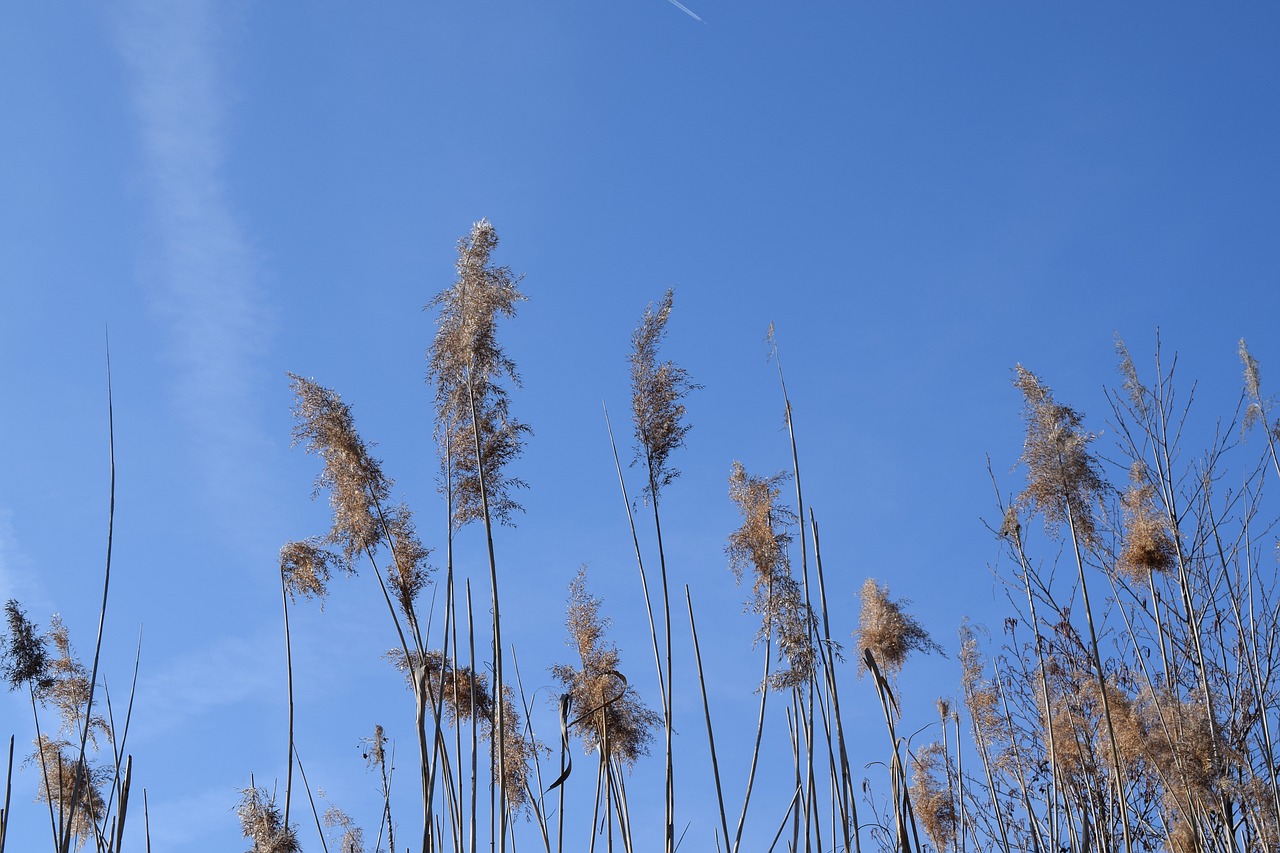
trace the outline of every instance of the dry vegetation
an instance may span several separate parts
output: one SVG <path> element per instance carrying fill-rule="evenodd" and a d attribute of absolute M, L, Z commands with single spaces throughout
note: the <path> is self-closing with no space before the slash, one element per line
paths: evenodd
<path fill-rule="evenodd" d="M 323 603 L 334 570 L 368 575 L 384 600 L 392 663 L 405 678 L 413 701 L 416 761 L 397 783 L 415 787 L 420 814 L 394 816 L 387 734 L 378 725 L 363 752 L 382 789 L 383 807 L 365 828 L 332 804 L 322 811 L 297 759 L 291 666 L 286 775 L 276 794 L 249 777 L 237 810 L 252 851 L 339 850 L 632 850 L 637 836 L 626 786 L 638 762 L 662 762 L 662 838 L 667 853 L 681 844 L 674 730 L 706 735 L 717 806 L 712 835 L 683 843 L 713 850 L 1166 851 L 1240 853 L 1280 847 L 1280 786 L 1276 777 L 1280 640 L 1273 523 L 1261 505 L 1265 477 L 1280 474 L 1280 430 L 1253 357 L 1240 342 L 1245 381 L 1240 405 L 1198 456 L 1179 445 L 1191 408 L 1178 400 L 1172 371 L 1159 360 L 1145 382 L 1122 344 L 1117 344 L 1123 384 L 1110 394 L 1109 431 L 1119 439 L 1105 462 L 1082 414 L 1058 401 L 1040 377 L 1018 365 L 1014 382 L 1024 404 L 1023 485 L 997 505 L 1009 615 L 998 638 L 961 623 L 955 696 L 932 708 L 903 707 L 898 682 L 910 678 L 911 654 L 943 651 L 886 585 L 871 577 L 862 585 L 860 625 L 831 627 L 817 524 L 806 512 L 789 399 L 792 471 L 755 476 L 733 462 L 727 492 L 743 518 L 724 550 L 756 619 L 764 674 L 742 692 L 759 698 L 753 738 L 731 746 L 750 760 L 746 778 L 721 778 L 715 728 L 730 712 L 709 702 L 692 599 L 685 593 L 690 644 L 672 637 L 687 624 L 671 600 L 677 581 L 663 550 L 661 499 L 678 477 L 677 457 L 689 432 L 683 400 L 697 387 L 683 369 L 659 356 L 674 302 L 671 291 L 646 309 L 630 343 L 636 490 L 617 464 L 648 621 L 652 670 L 629 659 L 608 639 L 609 620 L 582 570 L 567 591 L 568 658 L 550 668 L 561 689 L 558 734 L 538 736 L 530 725 L 531 707 L 502 636 L 502 555 L 494 548 L 493 525 L 516 519 L 522 482 L 507 472 L 530 436 L 508 401 L 519 374 L 499 342 L 498 327 L 521 303 L 520 278 L 491 260 L 499 237 L 483 220 L 458 244 L 457 280 L 429 303 L 439 320 L 428 354 L 447 533 L 433 557 L 338 393 L 293 373 L 295 440 L 321 460 L 315 491 L 328 495 L 333 521 L 329 532 L 283 545 L 279 563 L 285 648 L 290 649 L 289 612 L 305 598 Z M 43 632 L 10 600 L 3 661 L 4 680 L 31 705 L 36 738 L 19 756 L 37 769 L 38 789 L 17 794 L 47 810 L 52 848 L 120 851 L 133 771 L 125 747 L 129 716 L 95 693 L 99 663 L 81 664 L 60 621 Z M 473 526 L 486 538 L 490 618 L 476 622 L 470 585 L 455 584 L 454 540 Z M 841 702 L 877 705 L 888 739 L 860 738 L 856 765 Z M 567 792 L 575 748 L 595 757 L 594 796 L 571 798 Z M 790 739 L 785 767 L 763 746 L 767 720 L 782 716 Z M 752 795 L 763 761 L 771 777 L 791 779 L 788 802 Z M 675 691 L 701 694 L 702 720 L 675 720 Z M 12 738 L 0 832 L 1 852 L 10 818 L 14 755 Z M 673 679 L 678 654 L 693 656 L 698 683 Z M 318 835 L 300 830 L 299 781 Z M 646 555 L 635 528 L 652 523 L 656 548 Z M 857 661 L 844 663 L 839 641 L 852 630 Z M 421 611 L 422 591 L 437 584 L 434 612 Z M 749 813 L 777 833 L 744 833 Z M 794 486 L 794 511 L 782 498 Z"/>

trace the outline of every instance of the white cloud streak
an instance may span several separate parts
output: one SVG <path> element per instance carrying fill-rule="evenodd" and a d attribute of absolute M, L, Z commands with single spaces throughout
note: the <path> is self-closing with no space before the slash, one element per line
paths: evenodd
<path fill-rule="evenodd" d="M 168 351 L 178 371 L 174 401 L 197 446 L 214 500 L 225 507 L 247 492 L 244 480 L 262 467 L 250 461 L 265 445 L 251 393 L 262 375 L 258 364 L 269 332 L 255 254 L 233 209 L 224 176 L 226 96 L 220 77 L 220 33 L 216 16 L 228 7 L 206 1 L 177 3 L 137 0 L 120 19 L 118 43 L 129 72 L 129 82 L 137 115 L 158 243 L 143 265 L 154 280 L 154 304 L 168 335 Z"/>

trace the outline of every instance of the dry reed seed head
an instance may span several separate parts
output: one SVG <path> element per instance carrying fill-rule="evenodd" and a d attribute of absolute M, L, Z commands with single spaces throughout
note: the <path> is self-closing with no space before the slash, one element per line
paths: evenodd
<path fill-rule="evenodd" d="M 1238 352 L 1243 365 L 1245 392 L 1248 401 L 1242 430 L 1247 432 L 1260 422 L 1276 436 L 1280 438 L 1280 421 L 1273 425 L 1268 422 L 1269 414 L 1274 404 L 1274 400 L 1262 398 L 1259 363 L 1250 352 L 1243 337 L 1239 342 Z"/>
<path fill-rule="evenodd" d="M 61 721 L 60 732 L 69 735 L 78 735 L 83 727 L 91 689 L 90 672 L 75 656 L 67 628 L 59 616 L 54 614 L 46 638 L 56 651 L 56 656 L 49 658 L 47 666 L 48 685 L 38 698 L 43 702 L 51 704 L 58 710 Z M 107 721 L 102 715 L 94 715 L 89 722 L 88 733 L 91 742 L 96 749 L 99 735 L 111 738 L 111 731 Z"/>
<path fill-rule="evenodd" d="M 476 421 L 479 425 L 480 443 L 483 471 L 477 463 L 476 447 L 469 404 L 465 413 L 465 421 L 454 420 L 455 429 L 445 437 L 450 447 L 446 455 L 450 470 L 444 472 L 453 504 L 452 523 L 456 530 L 471 521 L 483 519 L 486 499 L 491 517 L 506 525 L 512 525 L 515 514 L 524 510 L 512 495 L 515 490 L 527 488 L 526 481 L 506 475 L 504 468 L 522 454 L 530 428 L 524 424 L 509 418 L 506 398 L 494 399 L 485 389 L 478 397 Z"/>
<path fill-rule="evenodd" d="M 452 286 L 436 296 L 426 307 L 438 309 L 437 332 L 428 353 L 429 376 L 435 387 L 436 424 L 434 432 L 449 470 L 443 474 L 453 494 L 453 523 L 456 528 L 483 517 L 480 478 L 483 474 L 491 516 L 507 524 L 521 507 L 511 496 L 511 490 L 524 487 L 523 481 L 505 476 L 502 469 L 522 453 L 529 427 L 510 416 L 506 390 L 500 383 L 504 377 L 518 388 L 520 383 L 515 364 L 505 353 L 497 339 L 497 318 L 515 316 L 517 304 L 527 298 L 519 290 L 520 279 L 507 266 L 495 267 L 489 261 L 499 239 L 491 224 L 483 219 L 474 225 L 469 236 L 458 242 L 457 278 Z M 478 431 L 480 448 L 478 463 L 475 436 Z"/>
<path fill-rule="evenodd" d="M 792 577 L 787 548 L 791 538 L 785 526 L 793 517 L 788 508 L 777 504 L 781 485 L 788 478 L 784 472 L 765 478 L 748 475 L 740 462 L 734 461 L 729 480 L 729 494 L 743 517 L 743 525 L 731 534 L 726 549 L 730 567 L 739 583 L 747 570 L 751 570 L 753 581 L 752 610 L 763 617 L 757 640 L 777 639 L 779 654 L 788 661 L 788 668 L 771 673 L 769 684 L 775 689 L 784 689 L 802 684 L 812 677 L 818 656 L 816 645 L 816 619 L 799 586 Z"/>
<path fill-rule="evenodd" d="M 331 577 L 331 568 L 335 562 L 342 562 L 337 555 L 320 546 L 319 538 L 286 543 L 280 550 L 280 565 L 285 588 L 294 602 L 298 597 L 319 599 L 322 608 L 328 591 L 327 584 Z"/>
<path fill-rule="evenodd" d="M 1123 340 L 1117 332 L 1115 336 L 1115 343 L 1116 351 L 1120 361 L 1118 369 L 1123 378 L 1122 388 L 1126 392 L 1133 410 L 1139 417 L 1145 417 L 1148 410 L 1147 400 L 1150 395 L 1149 391 L 1141 382 L 1132 358 Z"/>
<path fill-rule="evenodd" d="M 293 438 L 295 444 L 304 443 L 308 452 L 321 455 L 324 467 L 316 480 L 315 495 L 323 488 L 329 490 L 333 519 L 332 531 L 322 540 L 324 544 L 340 548 L 343 570 L 354 572 L 354 560 L 363 552 L 376 546 L 381 534 L 376 509 L 387 501 L 392 483 L 382 473 L 381 464 L 369 454 L 367 446 L 356 431 L 350 409 L 335 392 L 298 375 L 290 373 L 291 385 L 295 393 Z"/>
<path fill-rule="evenodd" d="M 429 651 L 422 657 L 415 651 L 410 652 L 409 663 L 406 663 L 403 649 L 391 649 L 385 655 L 399 671 L 405 672 L 408 686 L 414 688 L 414 675 L 425 668 L 427 694 L 433 703 L 439 697 L 451 726 L 463 721 L 491 723 L 494 707 L 486 673 L 477 674 L 469 667 L 454 667 L 440 650 Z"/>
<path fill-rule="evenodd" d="M 752 570 L 755 590 L 765 586 L 775 574 L 789 574 L 790 568 L 787 546 L 792 539 L 785 526 L 794 517 L 787 508 L 777 504 L 781 486 L 788 478 L 784 472 L 767 477 L 758 477 L 747 474 L 741 463 L 734 461 L 729 479 L 729 496 L 737 506 L 743 519 L 743 525 L 731 534 L 726 549 L 731 569 L 739 583 L 748 569 Z"/>
<path fill-rule="evenodd" d="M 322 818 L 325 827 L 332 830 L 338 830 L 340 834 L 337 839 L 337 850 L 341 853 L 364 853 L 365 849 L 363 835 L 363 831 L 348 814 L 336 806 L 329 804 Z"/>
<path fill-rule="evenodd" d="M 567 665 L 554 665 L 550 671 L 572 697 L 575 719 L 572 729 L 583 741 L 585 751 L 600 750 L 602 760 L 617 759 L 622 765 L 633 766 L 640 756 L 647 755 L 656 730 L 663 722 L 662 716 L 644 705 L 635 691 L 620 674 L 620 657 L 616 646 L 604 639 L 610 621 L 600 616 L 601 601 L 590 594 L 586 582 L 585 565 L 571 583 L 566 621 L 569 632 L 568 644 L 577 651 L 582 665 L 580 669 Z"/>
<path fill-rule="evenodd" d="M 42 734 L 36 742 L 36 750 L 27 761 L 42 773 L 37 792 L 37 802 L 52 802 L 63 829 L 77 836 L 77 850 L 83 845 L 86 838 L 96 837 L 96 825 L 103 817 L 105 806 L 101 792 L 102 786 L 110 777 L 110 771 L 78 760 L 78 748 L 66 740 L 54 740 Z M 73 798 L 75 799 L 75 811 L 69 826 L 64 822 L 70 812 Z"/>
<path fill-rule="evenodd" d="M 645 460 L 650 478 L 644 489 L 645 497 L 656 499 L 657 493 L 679 476 L 679 471 L 670 465 L 669 458 L 673 451 L 684 444 L 684 438 L 692 426 L 684 423 L 685 407 L 682 401 L 690 392 L 700 387 L 690 381 L 687 371 L 670 361 L 658 363 L 658 348 L 665 334 L 673 302 L 673 289 L 668 289 L 656 308 L 652 303 L 646 307 L 645 314 L 631 338 L 632 350 L 630 355 L 633 419 L 637 444 L 635 461 Z"/>
<path fill-rule="evenodd" d="M 16 599 L 9 599 L 5 606 L 6 617 L 8 624 L 8 635 L 0 646 L 0 672 L 12 691 L 25 683 L 36 696 L 43 694 L 52 684 L 46 641 L 35 624 L 27 619 Z"/>
<path fill-rule="evenodd" d="M 892 677 L 900 671 L 909 653 L 917 651 L 927 654 L 933 652 L 943 653 L 942 647 L 934 641 L 917 621 L 903 610 L 910 601 L 889 599 L 889 586 L 880 584 L 873 578 L 868 578 L 860 591 L 861 609 L 858 629 L 854 634 L 860 658 L 859 676 L 868 668 L 863 660 L 866 651 L 870 651 L 887 677 Z"/>
<path fill-rule="evenodd" d="M 935 742 L 916 752 L 911 758 L 912 772 L 911 796 L 917 819 L 936 849 L 942 851 L 950 847 L 957 834 L 958 814 L 948 771 L 948 757 L 942 744 Z"/>
<path fill-rule="evenodd" d="M 411 617 L 414 612 L 414 602 L 427 583 L 431 568 L 428 563 L 431 550 L 424 547 L 418 537 L 411 512 L 406 505 L 402 504 L 390 511 L 386 518 L 387 531 L 392 553 L 392 561 L 388 569 L 388 580 L 395 591 L 397 600 L 406 616 Z"/>
<path fill-rule="evenodd" d="M 1000 698 L 998 685 L 986 678 L 985 663 L 976 634 L 971 626 L 966 623 L 961 625 L 959 633 L 961 641 L 959 657 L 962 665 L 962 686 L 967 706 L 976 731 L 988 740 L 995 740 L 1000 734 Z"/>
<path fill-rule="evenodd" d="M 494 781 L 501 781 L 505 792 L 508 807 L 513 814 L 523 810 L 529 806 L 528 778 L 532 763 L 539 752 L 549 754 L 546 748 L 523 729 L 522 718 L 515 705 L 514 692 L 510 686 L 504 684 L 502 703 L 503 744 L 505 752 L 505 778 L 498 780 L 499 769 L 497 760 L 493 762 Z M 492 743 L 494 735 L 492 720 L 482 731 L 484 737 Z"/>
<path fill-rule="evenodd" d="M 1070 520 L 1083 543 L 1092 544 L 1096 538 L 1095 508 L 1109 490 L 1098 463 L 1087 448 L 1097 435 L 1082 431 L 1083 416 L 1071 408 L 1056 402 L 1052 394 L 1035 374 L 1018 364 L 1014 384 L 1023 392 L 1026 435 L 1021 461 L 1028 467 L 1028 483 L 1016 502 L 1042 513 L 1047 527 L 1054 529 Z"/>
<path fill-rule="evenodd" d="M 1122 498 L 1126 523 L 1124 542 L 1117 566 L 1119 572 L 1134 582 L 1146 584 L 1153 574 L 1172 571 L 1176 560 L 1176 550 L 1166 517 L 1155 505 L 1155 488 L 1147 481 L 1144 466 L 1136 461 L 1131 472 L 1131 484 Z"/>
<path fill-rule="evenodd" d="M 1271 785 L 1268 780 L 1254 772 L 1250 772 L 1242 781 L 1232 786 L 1232 796 L 1244 804 L 1248 820 L 1256 833 L 1262 849 L 1267 850 L 1280 849 L 1280 816 L 1276 813 Z"/>
<path fill-rule="evenodd" d="M 1167 692 L 1153 693 L 1147 690 L 1136 710 L 1144 730 L 1142 745 L 1146 758 L 1154 764 L 1168 782 L 1177 786 L 1183 802 L 1192 797 L 1198 802 L 1208 803 L 1227 780 L 1229 768 L 1241 764 L 1219 732 L 1217 742 L 1203 700 L 1197 693 L 1181 699 Z"/>
<path fill-rule="evenodd" d="M 385 745 L 387 741 L 384 734 L 384 730 L 382 725 L 376 723 L 373 737 L 362 739 L 364 747 L 364 757 L 367 763 L 367 768 L 372 769 L 385 764 Z"/>
<path fill-rule="evenodd" d="M 242 798 L 237 810 L 242 827 L 243 835 L 253 841 L 253 847 L 246 853 L 298 853 L 301 849 L 296 833 L 296 827 L 285 826 L 282 814 L 276 803 L 274 794 L 269 795 L 264 788 L 249 787 L 242 791 Z"/>
<path fill-rule="evenodd" d="M 1010 504 L 1005 509 L 999 534 L 1002 538 L 1006 538 L 1016 542 L 1020 541 L 1022 528 L 1016 504 Z"/>

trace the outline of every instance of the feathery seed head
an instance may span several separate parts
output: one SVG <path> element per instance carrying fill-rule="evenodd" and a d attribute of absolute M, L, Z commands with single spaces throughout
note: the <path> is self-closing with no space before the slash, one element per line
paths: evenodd
<path fill-rule="evenodd" d="M 282 814 L 276 803 L 274 794 L 269 796 L 265 788 L 250 787 L 243 790 L 241 802 L 237 810 L 241 822 L 244 837 L 252 839 L 254 847 L 247 853 L 298 853 L 301 849 L 296 833 L 296 828 L 285 826 Z"/>
<path fill-rule="evenodd" d="M 11 599 L 4 605 L 8 624 L 8 636 L 0 645 L 0 673 L 13 691 L 25 683 L 36 696 L 42 693 L 53 683 L 48 670 L 49 665 L 46 641 L 40 634 L 37 626 L 29 621 L 16 600 Z"/>
<path fill-rule="evenodd" d="M 616 646 L 604 639 L 609 622 L 599 614 L 601 601 L 590 594 L 586 584 L 586 569 L 584 565 L 570 585 L 569 604 L 566 621 L 570 636 L 569 643 L 577 652 L 582 664 L 580 669 L 567 665 L 553 665 L 551 672 L 570 694 L 576 717 L 571 729 L 583 739 L 585 751 L 599 749 L 602 760 L 616 759 L 624 765 L 633 766 L 640 756 L 646 755 L 656 727 L 662 723 L 661 715 L 646 707 L 619 672 L 620 658 Z"/>
<path fill-rule="evenodd" d="M 56 656 L 49 658 L 47 664 L 48 685 L 39 698 L 56 706 L 61 719 L 61 732 L 70 736 L 77 735 L 83 728 L 88 705 L 91 684 L 89 671 L 75 655 L 69 636 L 69 631 L 59 616 L 54 614 L 46 638 L 56 651 Z M 98 735 L 111 736 L 110 726 L 105 718 L 95 714 L 89 721 L 88 732 L 92 743 L 96 746 Z"/>
<path fill-rule="evenodd" d="M 430 567 L 427 562 L 431 551 L 423 546 L 417 535 L 411 512 L 406 504 L 400 504 L 387 515 L 386 522 L 393 560 L 388 569 L 389 581 L 403 612 L 410 619 L 414 619 L 414 602 L 428 581 Z"/>
<path fill-rule="evenodd" d="M 413 687 L 413 678 L 425 668 L 426 687 L 430 698 L 434 703 L 438 690 L 450 725 L 456 725 L 461 720 L 489 723 L 493 718 L 494 706 L 486 674 L 474 672 L 470 667 L 454 667 L 441 651 L 433 650 L 420 657 L 416 651 L 411 651 L 408 664 L 401 649 L 391 649 L 385 655 L 397 669 L 406 674 L 408 686 Z"/>
<path fill-rule="evenodd" d="M 331 566 L 336 562 L 342 562 L 339 557 L 321 546 L 318 539 L 288 542 L 281 548 L 280 559 L 282 578 L 292 601 L 299 597 L 320 599 L 322 609 L 327 592 L 327 583 L 331 577 Z"/>
<path fill-rule="evenodd" d="M 804 598 L 803 591 L 791 574 L 787 546 L 791 540 L 785 525 L 794 517 L 787 508 L 777 504 L 781 484 L 788 478 L 782 472 L 766 478 L 748 475 L 740 462 L 734 461 L 729 481 L 729 493 L 743 517 L 743 525 L 731 534 L 726 549 L 730 567 L 739 583 L 749 568 L 753 576 L 753 594 L 750 608 L 763 617 L 757 640 L 777 639 L 780 655 L 786 658 L 790 667 L 770 674 L 769 684 L 776 690 L 804 684 L 812 676 L 818 655 L 816 647 L 816 618 Z"/>
<path fill-rule="evenodd" d="M 1145 467 L 1139 461 L 1131 468 L 1131 484 L 1122 499 L 1127 524 L 1123 546 L 1117 566 L 1117 570 L 1133 581 L 1146 584 L 1153 573 L 1171 572 L 1176 558 L 1176 549 L 1165 517 L 1154 504 L 1155 489 L 1147 480 Z"/>
<path fill-rule="evenodd" d="M 1083 417 L 1070 407 L 1058 403 L 1036 375 L 1018 364 L 1015 385 L 1023 392 L 1026 435 L 1021 461 L 1028 466 L 1028 484 L 1017 500 L 1018 504 L 1040 511 L 1047 525 L 1053 527 L 1070 521 L 1084 543 L 1091 544 L 1096 537 L 1095 506 L 1108 490 L 1099 465 L 1087 448 L 1097 435 L 1082 431 Z"/>
<path fill-rule="evenodd" d="M 1262 398 L 1259 365 L 1257 360 L 1250 352 L 1244 339 L 1239 340 L 1238 350 L 1239 356 L 1242 361 L 1246 396 L 1249 400 L 1242 429 L 1247 432 L 1260 421 L 1268 429 L 1274 429 L 1276 435 L 1280 437 L 1280 422 L 1273 426 L 1268 423 L 1269 414 L 1274 404 L 1274 400 Z"/>
<path fill-rule="evenodd" d="M 493 762 L 494 779 L 503 785 L 508 806 L 512 813 L 517 813 L 529 806 L 529 792 L 528 779 L 532 764 L 538 752 L 548 752 L 545 747 L 524 729 L 521 716 L 516 708 L 514 692 L 510 686 L 503 684 L 502 722 L 504 730 L 501 734 L 505 752 L 505 778 L 498 780 L 499 767 L 497 761 Z M 494 735 L 492 720 L 484 730 L 484 735 L 492 744 Z"/>
<path fill-rule="evenodd" d="M 340 549 L 342 566 L 346 571 L 354 571 L 354 560 L 362 552 L 375 546 L 379 538 L 377 507 L 386 502 L 392 485 L 382 472 L 380 463 L 369 454 L 367 446 L 356 431 L 350 409 L 333 390 L 322 387 L 312 380 L 290 373 L 291 385 L 295 393 L 293 435 L 295 444 L 304 443 L 308 452 L 320 455 L 324 463 L 322 472 L 316 479 L 316 494 L 323 488 L 329 489 L 333 518 L 332 531 L 321 541 Z"/>
<path fill-rule="evenodd" d="M 82 846 L 86 838 L 93 837 L 106 808 L 101 794 L 102 784 L 111 776 L 105 768 L 90 766 L 88 762 L 78 760 L 79 749 L 67 740 L 55 740 L 42 733 L 36 742 L 36 751 L 28 761 L 39 768 L 42 775 L 37 794 L 37 802 L 51 802 L 64 830 L 77 836 L 77 850 Z M 66 820 L 74 798 L 75 812 L 69 827 Z"/>
<path fill-rule="evenodd" d="M 350 816 L 336 806 L 330 804 L 326 810 L 322 818 L 325 828 L 341 830 L 341 834 L 338 840 L 337 850 L 341 853 L 365 853 L 363 831 Z"/>
<path fill-rule="evenodd" d="M 974 629 L 966 623 L 960 626 L 961 643 L 959 656 L 962 667 L 962 685 L 966 704 L 975 729 L 980 736 L 989 741 L 994 740 L 999 736 L 1000 713 L 999 709 L 1000 697 L 997 684 L 987 679 L 985 673 L 985 664 Z"/>
<path fill-rule="evenodd" d="M 645 460 L 649 476 L 644 492 L 649 499 L 656 499 L 658 492 L 680 475 L 678 470 L 669 464 L 670 453 L 684 444 L 684 438 L 691 426 L 682 422 L 685 414 L 684 398 L 699 386 L 691 382 L 687 371 L 670 361 L 658 363 L 658 347 L 664 337 L 673 302 L 673 290 L 669 288 L 657 307 L 650 303 L 640 323 L 632 335 L 632 351 L 630 356 L 633 418 L 637 443 L 636 461 Z"/>
<path fill-rule="evenodd" d="M 505 476 L 502 469 L 522 453 L 529 427 L 511 417 L 506 389 L 500 383 L 504 377 L 518 388 L 520 383 L 515 363 L 505 354 L 496 336 L 498 317 L 514 317 L 517 303 L 527 299 L 519 290 L 520 280 L 507 266 L 495 267 L 489 261 L 499 239 L 491 224 L 483 219 L 473 225 L 470 235 L 458 242 L 457 280 L 426 306 L 438 309 L 437 332 L 427 355 L 429 376 L 435 387 L 436 422 L 434 434 L 441 446 L 446 468 L 444 475 L 453 503 L 452 523 L 457 527 L 483 517 L 486 497 L 491 515 L 506 524 L 520 508 L 510 491 L 526 486 L 521 480 Z"/>
<path fill-rule="evenodd" d="M 1116 350 L 1120 360 L 1119 371 L 1124 378 L 1122 388 L 1127 394 L 1134 412 L 1141 417 L 1145 416 L 1148 410 L 1147 399 L 1150 393 L 1141 382 L 1131 356 L 1124 342 L 1117 332 L 1115 336 Z"/>
<path fill-rule="evenodd" d="M 362 739 L 361 743 L 364 749 L 364 757 L 369 769 L 385 765 L 385 746 L 387 742 L 382 725 L 377 724 L 371 737 Z"/>
<path fill-rule="evenodd" d="M 958 818 L 955 800 L 949 784 L 948 757 L 943 745 L 935 742 L 916 752 L 912 757 L 913 780 L 911 787 L 912 802 L 920 823 L 936 850 L 943 851 L 949 848 L 957 832 Z"/>
<path fill-rule="evenodd" d="M 942 653 L 942 647 L 933 640 L 919 623 L 903 609 L 910 601 L 889 599 L 889 586 L 880 584 L 873 578 L 868 578 L 860 591 L 861 607 L 859 627 L 855 634 L 860 662 L 859 674 L 866 671 L 865 652 L 870 651 L 887 677 L 892 677 L 900 671 L 909 653 L 913 651 Z"/>

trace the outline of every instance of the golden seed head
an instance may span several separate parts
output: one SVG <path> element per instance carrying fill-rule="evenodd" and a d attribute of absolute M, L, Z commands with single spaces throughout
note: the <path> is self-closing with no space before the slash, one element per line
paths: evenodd
<path fill-rule="evenodd" d="M 452 286 L 436 296 L 426 307 L 438 309 L 437 332 L 427 355 L 430 380 L 435 384 L 436 438 L 441 445 L 446 485 L 452 504 L 452 522 L 456 528 L 483 517 L 485 498 L 492 517 L 509 524 L 512 514 L 522 509 L 510 493 L 526 484 L 505 474 L 504 467 L 522 453 L 529 427 L 511 417 L 506 389 L 500 383 L 505 378 L 518 388 L 520 382 L 515 363 L 506 355 L 497 338 L 497 318 L 515 316 L 517 304 L 527 298 L 519 290 L 520 279 L 507 266 L 493 266 L 489 259 L 499 240 L 490 222 L 482 219 L 474 225 L 469 236 L 458 242 L 457 278 Z"/>
<path fill-rule="evenodd" d="M 860 591 L 861 609 L 859 628 L 855 633 L 860 663 L 860 674 L 866 670 L 865 653 L 871 652 L 880 668 L 891 678 L 899 672 L 910 652 L 919 651 L 923 653 L 942 652 L 941 646 L 935 642 L 917 621 L 904 610 L 907 600 L 890 600 L 888 586 L 880 584 L 873 578 L 868 578 Z"/>
<path fill-rule="evenodd" d="M 1069 407 L 1058 403 L 1036 375 L 1018 364 L 1014 384 L 1023 392 L 1026 435 L 1021 461 L 1028 467 L 1028 483 L 1016 503 L 1042 512 L 1047 526 L 1055 527 L 1070 522 L 1083 543 L 1090 544 L 1096 539 L 1095 508 L 1108 490 L 1099 465 L 1088 449 L 1096 435 L 1082 431 L 1083 416 Z"/>
<path fill-rule="evenodd" d="M 687 371 L 670 361 L 658 362 L 658 347 L 664 337 L 673 302 L 673 289 L 668 289 L 658 306 L 648 305 L 640 324 L 632 335 L 632 351 L 630 356 L 633 418 L 637 443 L 636 461 L 644 460 L 650 477 L 643 492 L 651 499 L 680 474 L 679 470 L 670 465 L 669 459 L 671 452 L 682 445 L 691 426 L 683 422 L 686 409 L 682 401 L 693 390 L 700 387 L 690 381 Z"/>
<path fill-rule="evenodd" d="M 590 594 L 586 584 L 585 565 L 570 584 L 569 603 L 566 622 L 569 632 L 569 645 L 575 649 L 581 662 L 581 668 L 561 664 L 552 667 L 551 673 L 563 686 L 571 698 L 572 731 L 583 739 L 585 751 L 600 750 L 602 760 L 615 759 L 627 766 L 634 765 L 640 756 L 646 755 L 656 729 L 662 722 L 662 716 L 646 707 L 621 674 L 620 656 L 616 646 L 604 638 L 610 623 L 600 613 L 601 601 Z"/>

